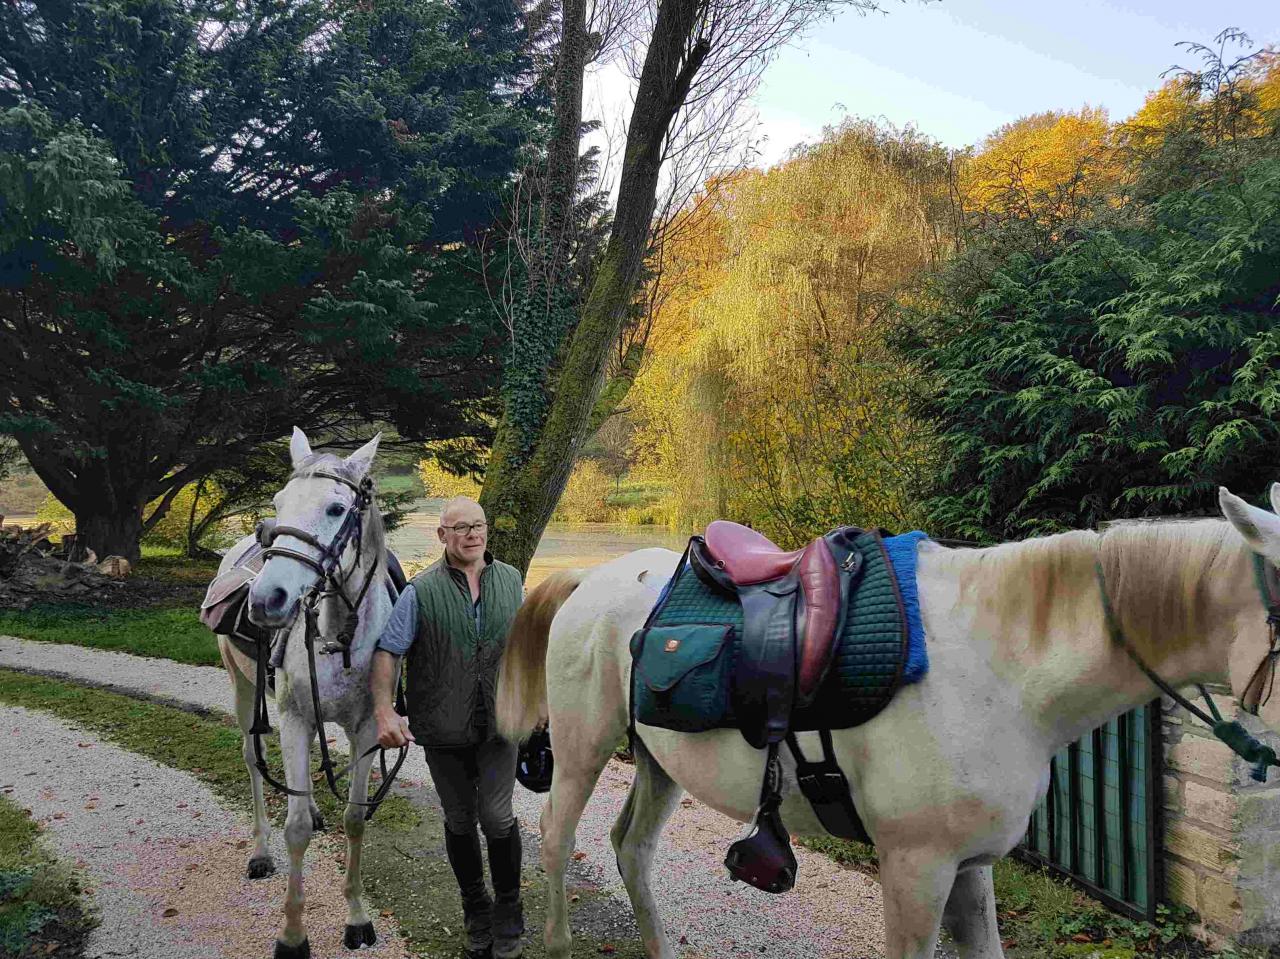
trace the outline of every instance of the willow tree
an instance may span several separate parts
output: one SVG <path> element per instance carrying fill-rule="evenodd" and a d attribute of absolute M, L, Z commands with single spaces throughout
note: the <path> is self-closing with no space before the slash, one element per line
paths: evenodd
<path fill-rule="evenodd" d="M 586 439 L 615 411 L 632 384 L 644 353 L 644 336 L 625 336 L 639 313 L 643 269 L 670 218 L 657 214 L 664 171 L 693 169 L 721 161 L 739 111 L 772 54 L 807 25 L 841 5 L 870 9 L 866 0 L 843 4 L 826 0 L 659 0 L 654 4 L 626 2 L 589 8 L 585 0 L 565 0 L 559 10 L 561 30 L 551 76 L 555 121 L 544 164 L 528 182 L 532 202 L 517 215 L 520 256 L 504 307 L 513 346 L 505 374 L 503 409 L 488 464 L 481 501 L 491 519 L 493 547 L 509 562 L 526 569 Z M 611 38 L 620 38 L 622 58 L 634 67 L 634 104 L 626 132 L 615 206 L 607 212 L 607 238 L 597 243 L 599 225 L 578 202 L 584 173 L 582 79 L 592 60 L 607 52 Z M 680 184 L 668 196 L 679 197 Z"/>
<path fill-rule="evenodd" d="M 903 526 L 916 521 L 913 496 L 934 461 L 932 432 L 907 411 L 913 372 L 888 350 L 895 303 L 947 249 L 947 152 L 919 136 L 852 122 L 773 170 L 715 184 L 714 219 L 699 242 L 682 245 L 680 256 L 695 259 L 697 277 L 660 312 L 654 360 L 640 377 L 634 404 L 644 421 L 642 432 L 673 494 L 679 521 L 695 526 L 718 515 L 744 520 L 788 543 L 842 523 Z"/>

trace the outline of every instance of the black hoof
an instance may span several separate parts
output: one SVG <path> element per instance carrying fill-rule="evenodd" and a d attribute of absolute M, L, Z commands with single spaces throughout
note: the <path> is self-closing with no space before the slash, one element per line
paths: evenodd
<path fill-rule="evenodd" d="M 247 872 L 248 878 L 252 880 L 260 879 L 271 875 L 276 872 L 276 867 L 272 858 L 269 856 L 255 857 L 250 859 L 248 863 Z"/>
<path fill-rule="evenodd" d="M 312 826 L 313 832 L 326 832 L 326 824 L 324 818 L 319 812 L 312 813 Z"/>
<path fill-rule="evenodd" d="M 308 939 L 304 939 L 295 946 L 290 946 L 277 939 L 275 944 L 274 959 L 310 959 L 310 948 Z"/>
<path fill-rule="evenodd" d="M 373 946 L 377 940 L 377 936 L 371 921 L 362 925 L 346 925 L 344 932 L 344 944 L 347 949 L 359 949 L 363 945 Z"/>

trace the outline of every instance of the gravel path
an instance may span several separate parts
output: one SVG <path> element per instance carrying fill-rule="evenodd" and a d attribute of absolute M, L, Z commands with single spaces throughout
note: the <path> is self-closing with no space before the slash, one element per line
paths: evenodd
<path fill-rule="evenodd" d="M 86 958 L 203 959 L 268 954 L 278 931 L 285 888 L 285 873 L 252 883 L 243 878 L 248 817 L 226 810 L 206 787 L 191 776 L 125 751 L 45 714 L 16 707 L 0 708 L 0 793 L 27 808 L 43 826 L 59 856 L 86 869 L 101 924 L 89 937 Z M 346 913 L 333 841 L 320 838 L 308 856 L 305 877 L 307 895 L 306 920 L 314 957 L 348 955 L 341 942 Z M 379 945 L 361 955 L 398 959 L 407 955 L 392 919 L 378 919 Z M 283 843 L 275 841 L 276 860 L 286 862 Z"/>
<path fill-rule="evenodd" d="M 682 944 L 681 952 L 711 959 L 763 954 L 808 959 L 874 959 L 883 955 L 883 911 L 879 884 L 874 880 L 799 846 L 795 848 L 800 879 L 794 892 L 776 897 L 730 881 L 721 864 L 725 850 L 740 826 L 687 796 L 667 827 L 655 859 L 655 890 L 671 940 Z M 0 637 L 0 666 L 50 674 L 228 714 L 232 709 L 230 686 L 221 668 L 189 666 L 124 654 Z M 630 785 L 633 768 L 615 761 L 608 765 L 579 825 L 575 872 L 614 895 L 629 913 L 629 904 L 616 869 L 608 835 Z M 534 838 L 543 798 L 517 787 L 516 812 Z M 413 752 L 400 773 L 405 783 L 430 788 L 430 777 L 420 750 Z M 187 793 L 195 782 L 176 772 L 188 785 L 143 790 L 153 805 Z M 228 869 L 239 875 L 244 854 L 233 845 Z M 34 751 L 13 758 L 19 768 L 29 769 Z M 269 902 L 279 903 L 279 895 L 267 894 Z"/>

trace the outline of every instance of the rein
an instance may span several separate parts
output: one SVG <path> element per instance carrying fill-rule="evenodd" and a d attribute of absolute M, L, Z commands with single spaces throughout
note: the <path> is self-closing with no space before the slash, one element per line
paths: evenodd
<path fill-rule="evenodd" d="M 1227 745 L 1239 756 L 1253 766 L 1250 775 L 1255 781 L 1265 783 L 1269 766 L 1280 766 L 1275 750 L 1258 740 L 1237 721 L 1225 721 L 1204 684 L 1197 686 L 1209 710 L 1208 714 L 1183 696 L 1146 664 L 1120 628 L 1107 592 L 1104 571 L 1099 561 L 1095 565 L 1106 623 L 1112 640 L 1121 646 L 1143 673 L 1164 693 L 1211 728 L 1215 736 Z M 1260 708 L 1269 701 L 1274 690 L 1277 659 L 1280 655 L 1280 585 L 1277 570 L 1257 554 L 1253 554 L 1256 582 L 1266 610 L 1269 633 L 1269 650 L 1254 672 L 1239 702 L 1246 712 L 1257 716 Z M 1251 707 L 1247 701 L 1256 686 L 1257 694 Z"/>
<path fill-rule="evenodd" d="M 337 595 L 348 608 L 344 624 L 334 639 L 326 641 L 319 651 L 323 654 L 341 653 L 345 670 L 351 667 L 351 648 L 359 622 L 359 609 L 382 561 L 377 556 L 353 604 L 344 588 L 350 576 L 341 577 L 341 556 L 353 538 L 356 544 L 355 569 L 359 569 L 363 553 L 363 516 L 374 501 L 374 483 L 368 476 L 358 484 L 335 473 L 319 470 L 311 473 L 291 475 L 290 479 L 329 479 L 347 486 L 355 492 L 355 500 L 333 541 L 325 546 L 311 532 L 299 528 L 276 526 L 270 530 L 263 554 L 264 562 L 276 556 L 292 559 L 312 568 L 319 577 L 303 597 L 304 639 L 321 759 L 321 769 L 334 796 L 343 802 L 337 783 L 366 758 L 378 750 L 382 783 L 368 802 L 345 801 L 349 804 L 368 808 L 364 818 L 370 820 L 387 795 L 409 752 L 407 745 L 398 747 L 398 757 L 388 770 L 385 748 L 376 743 L 341 769 L 337 769 L 328 749 L 321 709 L 315 656 L 317 639 L 324 639 L 318 625 L 320 600 Z M 271 732 L 266 703 L 266 658 L 259 654 L 253 724 L 250 733 L 254 738 L 257 769 L 264 780 L 276 790 L 291 796 L 311 796 L 314 790 L 294 790 L 270 777 L 260 736 Z M 285 547 L 274 546 L 275 540 L 283 534 L 298 539 L 317 550 L 319 558 Z M 284 636 L 273 658 L 283 660 Z M 397 710 L 403 712 L 402 692 L 397 689 Z"/>

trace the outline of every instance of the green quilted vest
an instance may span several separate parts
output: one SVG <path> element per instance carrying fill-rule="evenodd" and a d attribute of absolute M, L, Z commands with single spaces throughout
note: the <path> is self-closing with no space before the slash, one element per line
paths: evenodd
<path fill-rule="evenodd" d="M 494 734 L 495 695 L 498 666 L 510 626 L 522 599 L 523 587 L 519 571 L 499 561 L 491 561 L 482 572 L 480 583 L 482 632 L 477 632 L 469 594 L 458 586 L 443 558 L 415 577 L 411 584 L 418 598 L 417 631 L 406 660 L 406 697 L 411 729 L 419 745 L 442 748 L 475 745 Z M 487 725 L 482 729 L 476 722 L 477 703 L 483 702 Z"/>

